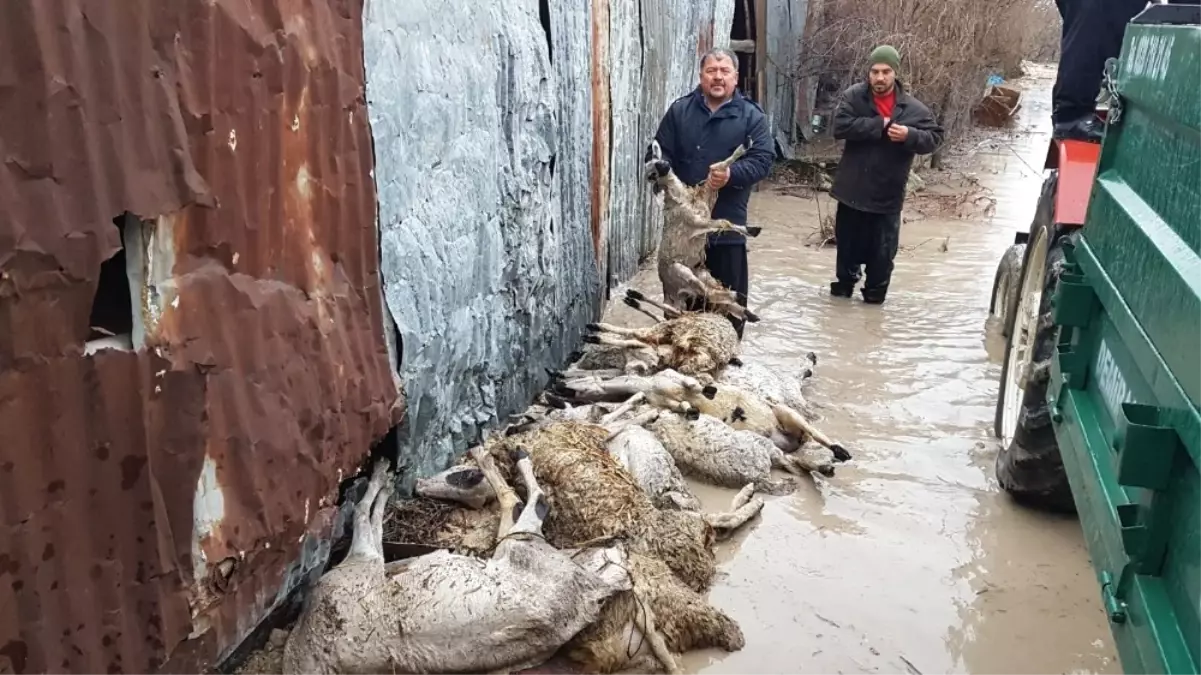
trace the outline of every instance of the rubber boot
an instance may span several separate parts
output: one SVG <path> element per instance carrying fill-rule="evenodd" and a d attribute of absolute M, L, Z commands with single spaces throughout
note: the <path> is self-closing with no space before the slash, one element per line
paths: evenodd
<path fill-rule="evenodd" d="M 854 282 L 846 283 L 848 282 L 835 281 L 830 284 L 830 292 L 831 296 L 848 298 L 852 297 L 854 289 Z"/>
<path fill-rule="evenodd" d="M 887 292 L 887 286 L 882 287 L 872 288 L 865 287 L 861 289 L 861 292 L 864 302 L 870 304 L 883 304 L 885 300 Z"/>

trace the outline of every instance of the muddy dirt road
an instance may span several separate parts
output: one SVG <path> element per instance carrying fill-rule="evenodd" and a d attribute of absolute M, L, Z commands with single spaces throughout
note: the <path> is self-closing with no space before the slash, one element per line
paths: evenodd
<path fill-rule="evenodd" d="M 752 221 L 765 231 L 751 246 L 751 302 L 763 322 L 748 327 L 744 348 L 747 356 L 791 369 L 812 349 L 821 359 L 809 395 L 829 433 L 850 444 L 857 460 L 828 481 L 806 485 L 793 497 L 771 498 L 760 519 L 720 549 L 721 576 L 710 598 L 740 622 L 748 640 L 744 650 L 734 654 L 699 652 L 684 657 L 690 671 L 707 673 L 958 672 L 1119 672 L 1077 520 L 1030 512 L 1012 504 L 996 485 L 992 467 L 997 445 L 991 430 L 1003 345 L 996 327 L 987 324 L 989 296 L 996 263 L 1016 232 L 1028 228 L 1041 182 L 1040 171 L 1049 135 L 1049 73 L 1044 70 L 1022 83 L 1028 92 L 1016 134 L 982 140 L 955 168 L 975 175 L 996 201 L 995 213 L 964 219 L 925 217 L 908 207 L 893 284 L 883 307 L 828 296 L 835 251 L 805 246 L 818 222 L 819 201 L 763 189 L 751 199 Z M 697 493 L 715 508 L 729 501 L 725 492 L 696 484 Z M 821 193 L 821 213 L 832 213 L 833 204 Z M 654 287 L 645 273 L 633 285 Z M 639 326 L 637 314 L 619 319 Z"/>

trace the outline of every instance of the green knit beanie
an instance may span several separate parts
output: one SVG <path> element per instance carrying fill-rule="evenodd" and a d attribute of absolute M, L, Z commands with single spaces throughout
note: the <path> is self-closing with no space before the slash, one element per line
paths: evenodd
<path fill-rule="evenodd" d="M 883 64 L 890 66 L 895 71 L 899 71 L 900 60 L 900 56 L 898 52 L 893 46 L 887 45 L 880 45 L 871 52 L 870 59 L 870 65 Z"/>

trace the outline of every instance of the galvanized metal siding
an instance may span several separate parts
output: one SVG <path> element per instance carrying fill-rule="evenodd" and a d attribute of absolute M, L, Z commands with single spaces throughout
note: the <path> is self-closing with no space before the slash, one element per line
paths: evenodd
<path fill-rule="evenodd" d="M 588 14 L 567 14 L 559 4 L 552 13 L 556 66 L 548 60 L 548 37 L 540 23 L 538 0 L 488 0 L 470 3 L 440 1 L 368 3 L 364 31 L 368 102 L 375 147 L 385 297 L 402 336 L 401 369 L 409 412 L 400 443 L 410 470 L 407 479 L 437 470 L 478 437 L 481 428 L 525 406 L 545 378 L 543 367 L 559 363 L 596 307 L 599 298 L 590 224 L 590 87 Z"/>
<path fill-rule="evenodd" d="M 643 230 L 649 226 L 643 214 L 649 189 L 642 177 L 644 150 L 654 131 L 647 132 L 643 112 L 643 54 L 640 0 L 609 0 L 610 109 L 611 146 L 608 248 L 609 285 L 617 284 L 632 277 L 643 254 Z"/>
<path fill-rule="evenodd" d="M 764 66 L 764 83 L 765 101 L 760 101 L 769 119 L 773 135 L 779 143 L 790 145 L 797 141 L 796 118 L 798 100 L 796 75 L 797 71 L 801 37 L 803 36 L 808 7 L 808 0 L 766 0 L 766 48 L 767 60 Z"/>
<path fill-rule="evenodd" d="M 647 145 L 653 138 L 662 116 L 672 102 L 696 87 L 697 57 L 713 43 L 714 5 L 683 0 L 608 0 L 609 19 L 610 91 L 612 155 L 608 245 L 609 249 L 609 284 L 616 284 L 627 280 L 637 271 L 638 265 L 656 250 L 662 226 L 661 199 L 654 199 L 643 177 L 643 159 Z"/>
<path fill-rule="evenodd" d="M 398 419 L 397 392 L 388 368 L 379 298 L 370 140 L 364 106 L 359 4 L 351 0 L 130 1 L 10 0 L 0 4 L 6 58 L 0 72 L 6 95 L 0 110 L 0 406 L 0 672 L 147 672 L 163 667 L 201 673 L 226 654 L 295 583 L 326 560 L 339 479 L 355 473 L 370 446 Z M 113 219 L 128 210 L 141 218 L 125 221 L 137 349 L 83 353 L 101 265 L 121 244 Z"/>

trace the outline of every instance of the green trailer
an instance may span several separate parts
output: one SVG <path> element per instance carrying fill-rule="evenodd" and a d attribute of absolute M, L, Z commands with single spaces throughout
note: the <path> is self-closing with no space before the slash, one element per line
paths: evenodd
<path fill-rule="evenodd" d="M 1032 227 L 1003 259 L 992 295 L 1008 341 L 997 408 L 997 435 L 1003 440 L 996 464 L 999 483 L 1018 500 L 1039 507 L 1077 511 L 1085 534 L 1102 601 L 1126 673 L 1198 673 L 1201 662 L 1201 270 L 1201 5 L 1151 5 L 1130 23 L 1107 86 L 1113 96 L 1102 146 L 1071 141 L 1054 143 L 1047 162 L 1050 169 Z"/>

